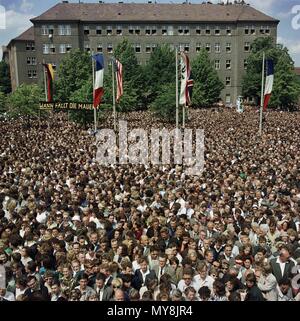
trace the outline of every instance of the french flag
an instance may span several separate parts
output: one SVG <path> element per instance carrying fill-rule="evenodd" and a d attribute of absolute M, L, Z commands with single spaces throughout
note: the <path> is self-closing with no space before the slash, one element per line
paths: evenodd
<path fill-rule="evenodd" d="M 93 58 L 96 62 L 95 74 L 94 91 L 94 98 L 93 100 L 94 108 L 96 108 L 100 105 L 102 97 L 104 93 L 103 85 L 104 73 L 104 61 L 103 54 L 98 53 L 92 56 Z"/>
<path fill-rule="evenodd" d="M 268 104 L 270 100 L 273 87 L 274 79 L 274 63 L 272 59 L 268 59 L 266 62 L 267 75 L 266 80 L 264 96 L 264 104 L 263 106 L 264 112 L 267 108 Z"/>

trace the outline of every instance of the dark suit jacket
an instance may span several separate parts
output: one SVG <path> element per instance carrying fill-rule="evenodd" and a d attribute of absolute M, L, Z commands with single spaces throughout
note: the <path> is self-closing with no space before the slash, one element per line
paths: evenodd
<path fill-rule="evenodd" d="M 289 260 L 285 265 L 284 274 L 282 274 L 281 269 L 279 263 L 277 263 L 277 257 L 276 257 L 272 259 L 271 258 L 270 264 L 272 268 L 272 272 L 276 278 L 277 282 L 278 282 L 284 277 L 288 277 L 288 278 L 292 276 L 292 268 L 294 267 L 295 263 Z"/>
<path fill-rule="evenodd" d="M 139 269 L 135 271 L 135 274 L 132 283 L 132 285 L 135 289 L 140 290 L 140 289 L 144 284 L 142 274 L 140 271 L 140 269 Z M 145 280 L 145 284 L 149 279 L 157 279 L 155 272 L 152 270 L 150 270 L 150 273 L 146 276 Z"/>
<path fill-rule="evenodd" d="M 265 301 L 265 300 L 260 289 L 255 285 L 250 289 L 248 289 L 245 299 L 245 301 Z"/>
<path fill-rule="evenodd" d="M 171 281 L 174 283 L 176 283 L 177 279 L 176 278 L 176 274 L 174 270 L 171 266 L 166 265 L 164 268 L 164 274 L 169 274 L 171 278 Z M 157 278 L 159 278 L 159 273 L 160 269 L 159 265 L 155 265 L 153 268 L 153 270 L 155 273 Z"/>

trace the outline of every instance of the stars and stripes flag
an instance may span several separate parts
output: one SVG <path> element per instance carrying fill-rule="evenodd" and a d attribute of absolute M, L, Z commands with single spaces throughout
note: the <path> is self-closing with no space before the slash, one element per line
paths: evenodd
<path fill-rule="evenodd" d="M 267 108 L 268 104 L 270 100 L 273 87 L 274 79 L 274 63 L 272 59 L 267 59 L 266 64 L 267 73 L 266 80 L 264 95 L 264 99 L 263 110 L 265 111 Z"/>
<path fill-rule="evenodd" d="M 192 91 L 194 83 L 192 76 L 189 58 L 184 52 L 181 52 L 181 82 L 180 99 L 179 104 L 187 106 L 191 105 Z"/>
<path fill-rule="evenodd" d="M 48 64 L 44 63 L 43 65 L 45 69 L 47 76 L 47 98 L 48 102 L 52 102 L 53 100 L 53 89 L 54 75 L 54 71 L 53 66 L 52 64 Z"/>
<path fill-rule="evenodd" d="M 104 61 L 103 54 L 99 53 L 96 54 L 91 57 L 96 61 L 95 76 L 94 86 L 93 99 L 94 108 L 96 108 L 100 105 L 102 97 L 103 97 L 104 93 L 103 83 L 104 75 Z"/>
<path fill-rule="evenodd" d="M 121 97 L 123 94 L 123 65 L 115 58 L 113 58 L 114 68 L 114 70 L 116 75 L 117 93 L 116 97 L 116 101 L 119 102 Z"/>

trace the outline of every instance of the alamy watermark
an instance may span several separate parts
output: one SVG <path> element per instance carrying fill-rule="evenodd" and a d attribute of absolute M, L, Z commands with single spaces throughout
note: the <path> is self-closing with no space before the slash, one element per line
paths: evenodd
<path fill-rule="evenodd" d="M 128 164 L 159 165 L 169 165 L 171 164 L 184 166 L 184 171 L 186 175 L 191 175 L 195 176 L 200 175 L 204 167 L 204 130 L 200 129 L 196 129 L 194 134 L 192 129 L 174 129 L 170 131 L 165 128 L 161 129 L 153 128 L 149 132 L 141 128 L 132 129 L 129 133 L 126 121 L 119 121 L 119 129 L 118 138 L 112 129 L 102 129 L 96 135 L 96 143 L 97 149 L 96 160 L 102 165 Z"/>
<path fill-rule="evenodd" d="M 0 5 L 0 29 L 6 29 L 6 12 L 4 6 Z"/>
<path fill-rule="evenodd" d="M 292 10 L 292 14 L 295 15 L 292 20 L 291 25 L 292 23 L 292 28 L 295 30 L 299 30 L 300 28 L 300 4 L 298 5 L 293 6 Z"/>

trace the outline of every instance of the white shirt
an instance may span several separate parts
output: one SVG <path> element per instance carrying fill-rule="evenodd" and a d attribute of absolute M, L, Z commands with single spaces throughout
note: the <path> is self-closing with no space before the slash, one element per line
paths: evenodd
<path fill-rule="evenodd" d="M 190 285 L 186 285 L 185 280 L 183 280 L 183 279 L 179 281 L 177 288 L 183 293 L 187 287 L 191 286 L 192 287 L 196 290 L 197 286 L 197 285 L 192 279 L 192 283 L 191 281 Z"/>
<path fill-rule="evenodd" d="M 150 270 L 148 268 L 147 271 L 144 273 L 141 269 L 140 271 L 142 275 L 143 281 L 143 285 L 145 282 L 145 280 L 147 275 L 150 274 Z"/>
<path fill-rule="evenodd" d="M 276 263 L 278 263 L 280 267 L 282 276 L 284 275 L 284 273 L 286 262 L 281 262 L 279 256 L 276 261 Z"/>
<path fill-rule="evenodd" d="M 5 295 L 3 297 L 5 300 L 10 301 L 15 301 L 15 297 L 13 293 L 8 291 L 6 291 Z"/>
<path fill-rule="evenodd" d="M 214 278 L 208 275 L 206 277 L 204 280 L 199 276 L 201 275 L 197 275 L 193 278 L 193 282 L 195 285 L 195 290 L 198 292 L 200 288 L 206 286 L 211 290 L 213 289 Z"/>

